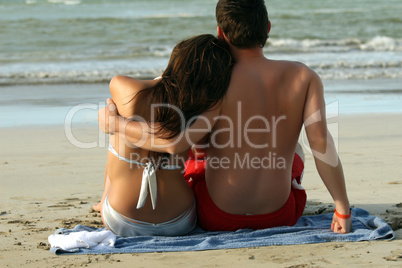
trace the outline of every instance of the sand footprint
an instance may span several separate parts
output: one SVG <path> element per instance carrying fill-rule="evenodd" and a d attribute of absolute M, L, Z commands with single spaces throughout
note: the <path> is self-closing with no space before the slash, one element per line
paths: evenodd
<path fill-rule="evenodd" d="M 385 260 L 390 261 L 402 261 L 402 250 L 396 250 L 391 252 L 392 254 L 390 256 L 384 257 Z"/>

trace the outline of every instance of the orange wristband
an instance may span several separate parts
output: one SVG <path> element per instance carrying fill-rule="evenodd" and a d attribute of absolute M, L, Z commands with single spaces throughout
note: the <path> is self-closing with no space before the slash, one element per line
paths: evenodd
<path fill-rule="evenodd" d="M 347 215 L 345 215 L 338 213 L 336 209 L 334 211 L 336 216 L 342 219 L 349 219 L 351 216 L 351 210 L 350 208 L 350 213 Z"/>

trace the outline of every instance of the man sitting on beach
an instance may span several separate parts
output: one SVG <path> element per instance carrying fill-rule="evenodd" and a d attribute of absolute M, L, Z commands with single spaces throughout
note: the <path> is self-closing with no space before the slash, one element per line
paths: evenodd
<path fill-rule="evenodd" d="M 336 233 L 346 233 L 351 231 L 350 207 L 346 191 L 342 167 L 331 136 L 327 129 L 324 95 L 322 82 L 316 73 L 301 63 L 295 62 L 270 60 L 264 57 L 263 50 L 270 28 L 267 11 L 263 0 L 222 0 L 217 3 L 216 13 L 218 37 L 226 41 L 229 45 L 236 64 L 233 69 L 231 81 L 224 100 L 213 109 L 205 113 L 183 132 L 182 138 L 175 138 L 168 140 L 148 134 L 148 140 L 144 143 L 144 128 L 148 127 L 148 123 L 126 120 L 116 114 L 111 103 L 99 112 L 99 123 L 102 130 L 107 133 L 118 133 L 125 136 L 128 142 L 147 149 L 175 154 L 183 151 L 207 136 L 208 145 L 205 150 L 208 157 L 205 170 L 196 167 L 197 159 L 190 159 L 186 174 L 197 200 L 197 211 L 200 226 L 205 229 L 214 230 L 260 229 L 277 226 L 294 225 L 302 214 L 306 203 L 306 195 L 301 183 L 304 168 L 302 150 L 296 150 L 303 122 L 318 171 L 332 198 L 336 207 L 331 228 Z"/>

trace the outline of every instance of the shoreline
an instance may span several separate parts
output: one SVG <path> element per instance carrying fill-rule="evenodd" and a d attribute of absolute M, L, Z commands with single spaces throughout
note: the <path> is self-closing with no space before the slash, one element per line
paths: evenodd
<path fill-rule="evenodd" d="M 327 110 L 327 124 L 339 123 L 340 121 L 351 120 L 355 120 L 359 121 L 359 119 L 370 120 L 370 118 L 377 122 L 381 118 L 391 118 L 391 121 L 395 122 L 395 127 L 399 128 L 399 123 L 402 117 L 402 112 L 382 112 L 384 113 L 374 111 L 370 112 L 351 114 L 343 114 L 341 113 L 336 116 L 333 116 L 334 114 Z M 21 124 L 17 125 L 10 125 L 4 126 L 0 125 L 0 131 L 3 130 L 40 129 L 66 129 L 66 122 L 61 122 L 55 123 L 53 122 L 48 124 L 44 123 Z M 76 129 L 78 130 L 90 128 L 91 129 L 95 128 L 98 129 L 97 115 L 97 111 L 93 113 L 95 119 L 89 122 L 74 122 L 70 121 L 69 124 L 71 123 L 72 129 Z"/>
<path fill-rule="evenodd" d="M 14 85 L 1 87 L 2 98 L 0 102 L 0 128 L 5 127 L 43 125 L 63 125 L 66 120 L 74 124 L 97 124 L 97 111 L 106 105 L 106 100 L 110 95 L 107 83 L 86 84 L 73 83 L 69 84 L 49 84 L 27 85 Z M 331 113 L 331 117 L 378 114 L 402 114 L 402 95 L 401 80 L 388 79 L 384 80 L 324 80 L 324 85 L 327 114 Z"/>

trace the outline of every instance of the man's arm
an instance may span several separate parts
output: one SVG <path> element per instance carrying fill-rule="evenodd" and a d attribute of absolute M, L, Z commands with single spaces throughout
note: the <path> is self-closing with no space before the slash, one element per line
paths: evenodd
<path fill-rule="evenodd" d="M 337 212 L 343 215 L 348 215 L 350 212 L 350 206 L 347 194 L 342 166 L 335 147 L 333 139 L 327 128 L 325 105 L 322 82 L 316 73 L 310 70 L 310 82 L 308 86 L 303 118 L 307 135 L 318 172 L 334 201 Z M 335 215 L 334 216 L 331 228 L 334 232 L 343 233 L 349 233 L 352 229 L 351 219 L 343 219 Z"/>
<path fill-rule="evenodd" d="M 117 114 L 116 107 L 111 99 L 107 100 L 108 105 L 98 111 L 98 120 L 101 130 L 106 133 L 115 133 L 124 137 L 127 141 L 135 146 L 148 150 L 160 152 L 166 152 L 172 154 L 176 154 L 188 150 L 191 146 L 199 141 L 210 132 L 215 124 L 220 113 L 220 105 L 217 105 L 194 119 L 194 123 L 190 126 L 185 126 L 186 128 L 178 135 L 170 139 L 165 139 L 154 133 L 158 126 L 157 124 L 148 123 L 143 121 L 133 121 L 122 117 Z"/>

